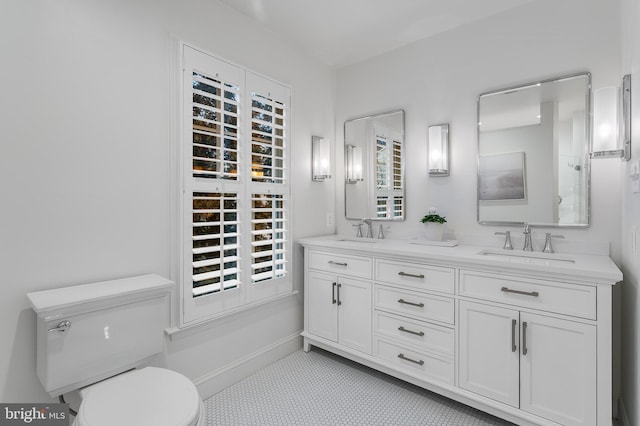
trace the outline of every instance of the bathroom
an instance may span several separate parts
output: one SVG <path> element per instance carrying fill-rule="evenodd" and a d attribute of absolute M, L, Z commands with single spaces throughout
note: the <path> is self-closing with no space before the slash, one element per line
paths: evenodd
<path fill-rule="evenodd" d="M 492 234 L 505 228 L 479 225 L 476 219 L 476 97 L 487 91 L 576 72 L 591 72 L 593 89 L 620 84 L 621 76 L 631 73 L 635 83 L 640 57 L 639 2 L 631 0 L 534 0 L 376 56 L 335 69 L 260 26 L 223 1 L 156 2 L 144 1 L 11 0 L 3 3 L 0 26 L 4 64 L 1 72 L 3 141 L 0 145 L 0 168 L 3 195 L 1 253 L 4 281 L 0 307 L 3 346 L 0 350 L 0 402 L 51 401 L 36 377 L 35 316 L 25 297 L 25 293 L 152 272 L 176 280 L 178 272 L 174 136 L 176 131 L 171 69 L 172 38 L 177 38 L 292 87 L 291 240 L 333 233 L 355 235 L 352 221 L 345 219 L 342 144 L 343 122 L 358 116 L 397 109 L 405 110 L 407 220 L 390 224 L 387 238 L 404 238 L 421 232 L 419 220 L 432 205 L 447 217 L 450 232 L 457 237 L 478 236 L 497 249 L 502 241 Z M 294 289 L 300 293 L 173 333 L 159 362 L 193 380 L 204 397 L 302 347 L 299 334 L 303 326 L 303 254 L 301 246 L 293 245 L 290 270 Z M 622 402 L 629 425 L 640 424 L 638 350 L 640 317 L 637 292 L 640 258 L 630 248 L 640 229 L 640 198 L 632 192 L 629 176 L 633 160 L 640 158 L 640 145 L 633 134 L 631 163 L 609 158 L 591 162 L 591 226 L 586 229 L 561 229 L 567 241 L 608 242 L 611 257 L 624 272 L 624 282 L 617 285 L 614 300 L 614 398 Z M 425 174 L 427 125 L 439 123 L 450 123 L 450 176 L 433 178 Z M 321 136 L 333 141 L 332 178 L 322 183 L 311 181 L 311 136 Z M 173 302 L 172 326 L 180 323 L 179 303 Z M 640 108 L 632 108 L 635 123 Z M 513 226 L 514 241 L 520 230 Z M 544 232 L 534 228 L 534 238 Z"/>

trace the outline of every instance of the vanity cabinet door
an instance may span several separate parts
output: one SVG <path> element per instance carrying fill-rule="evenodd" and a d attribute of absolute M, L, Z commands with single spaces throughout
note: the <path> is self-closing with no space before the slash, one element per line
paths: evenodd
<path fill-rule="evenodd" d="M 339 277 L 338 284 L 338 340 L 340 344 L 366 353 L 371 355 L 372 349 L 372 297 L 371 282 L 347 278 Z"/>
<path fill-rule="evenodd" d="M 308 328 L 309 333 L 340 344 L 344 346 L 370 354 L 372 349 L 372 294 L 370 282 L 335 275 L 309 271 L 307 284 L 305 288 L 308 293 L 308 304 L 307 308 Z"/>
<path fill-rule="evenodd" d="M 338 329 L 337 325 L 338 317 L 336 293 L 337 279 L 336 275 L 327 274 L 310 271 L 309 270 L 305 290 L 308 294 L 308 304 L 307 308 L 308 322 L 308 332 L 312 334 L 332 341 L 337 342 L 338 338 Z"/>
<path fill-rule="evenodd" d="M 460 317 L 459 339 L 460 343 L 459 366 L 459 386 L 468 390 L 515 407 L 519 406 L 519 355 L 518 344 L 519 340 L 518 327 L 519 312 L 515 310 L 508 309 L 464 301 L 460 301 L 459 307 Z"/>
<path fill-rule="evenodd" d="M 596 331 L 595 326 L 568 320 L 461 300 L 459 304 L 460 322 L 459 386 L 468 390 L 566 426 L 596 425 L 597 386 L 596 379 Z"/>
<path fill-rule="evenodd" d="M 520 365 L 521 375 L 521 394 L 520 409 L 566 425 L 596 425 L 596 392 L 597 388 L 596 377 L 596 331 L 595 326 L 562 319 L 548 317 L 522 312 L 520 316 L 521 340 L 522 345 Z"/>

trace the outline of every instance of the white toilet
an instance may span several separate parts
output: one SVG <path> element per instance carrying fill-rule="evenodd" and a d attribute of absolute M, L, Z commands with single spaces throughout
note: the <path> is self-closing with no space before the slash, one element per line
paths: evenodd
<path fill-rule="evenodd" d="M 205 424 L 203 403 L 194 384 L 186 377 L 172 370 L 147 366 L 163 349 L 163 333 L 170 311 L 169 299 L 174 283 L 158 275 L 146 275 L 135 277 L 30 293 L 26 294 L 37 315 L 37 374 L 45 390 L 53 397 L 79 390 L 81 401 L 73 424 L 79 426 L 145 425 L 162 426 L 199 426 Z"/>

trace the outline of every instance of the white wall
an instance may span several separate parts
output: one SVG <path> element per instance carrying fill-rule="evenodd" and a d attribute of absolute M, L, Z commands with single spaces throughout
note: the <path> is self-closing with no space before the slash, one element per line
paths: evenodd
<path fill-rule="evenodd" d="M 624 164 L 622 175 L 622 268 L 624 275 L 624 282 L 622 286 L 622 350 L 621 399 L 624 409 L 621 413 L 626 426 L 640 424 L 640 351 L 638 345 L 640 341 L 640 311 L 638 307 L 640 303 L 639 283 L 640 273 L 640 193 L 633 193 L 629 176 L 632 164 L 640 162 L 640 2 L 636 0 L 622 0 L 621 14 L 622 18 L 622 74 L 632 74 L 632 153 L 631 162 Z M 635 231 L 637 248 L 634 254 L 632 247 L 632 235 Z"/>
<path fill-rule="evenodd" d="M 495 229 L 476 224 L 476 99 L 481 93 L 551 77 L 585 71 L 592 72 L 593 88 L 618 84 L 620 54 L 617 23 L 617 2 L 603 2 L 599 0 L 539 0 L 470 25 L 446 32 L 378 57 L 338 70 L 337 81 L 337 124 L 355 116 L 401 108 L 406 110 L 407 204 L 408 212 L 406 222 L 392 223 L 389 238 L 420 235 L 420 219 L 431 205 L 447 218 L 450 237 L 481 234 L 487 243 L 501 246 L 500 238 L 492 236 Z M 616 213 L 620 202 L 619 193 L 610 189 L 619 187 L 619 160 L 605 161 L 593 163 L 592 178 L 592 226 L 585 230 L 561 230 L 569 240 L 593 240 L 609 242 L 614 259 L 619 259 L 619 222 L 610 220 L 612 205 Z M 426 136 L 428 124 L 450 123 L 450 177 L 429 177 L 426 172 Z M 346 233 L 353 232 L 349 221 L 339 220 L 338 231 Z M 337 186 L 338 213 L 344 210 L 342 186 Z M 513 228 L 515 244 L 520 244 L 523 236 Z M 542 231 L 534 229 L 534 241 L 544 237 Z M 341 142 L 341 128 L 337 126 L 336 141 Z"/>
<path fill-rule="evenodd" d="M 334 72 L 287 47 L 286 41 L 260 29 L 258 25 L 214 0 L 54 0 L 3 0 L 0 16 L 0 125 L 0 192 L 2 199 L 0 214 L 0 270 L 2 274 L 0 309 L 0 402 L 48 401 L 35 374 L 35 317 L 24 296 L 27 292 L 151 272 L 169 277 L 173 268 L 171 222 L 171 123 L 170 34 L 227 59 L 292 86 L 292 130 L 293 238 L 334 232 L 334 225 L 326 226 L 326 212 L 334 213 L 334 184 L 312 183 L 309 171 L 311 135 L 330 137 L 334 134 Z M 196 380 L 291 336 L 302 328 L 302 298 L 296 296 L 216 322 L 212 327 L 167 343 L 166 364 Z M 301 251 L 296 247 L 292 266 L 297 288 L 301 288 Z"/>

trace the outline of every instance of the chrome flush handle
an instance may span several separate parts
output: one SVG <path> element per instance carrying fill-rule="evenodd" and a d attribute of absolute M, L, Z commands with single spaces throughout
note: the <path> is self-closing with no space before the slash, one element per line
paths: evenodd
<path fill-rule="evenodd" d="M 61 332 L 63 333 L 69 330 L 71 326 L 71 322 L 68 320 L 64 320 L 66 321 L 61 321 L 57 326 L 47 330 L 50 332 Z"/>

